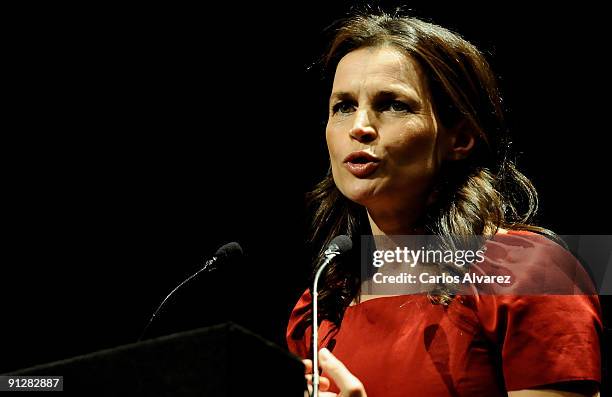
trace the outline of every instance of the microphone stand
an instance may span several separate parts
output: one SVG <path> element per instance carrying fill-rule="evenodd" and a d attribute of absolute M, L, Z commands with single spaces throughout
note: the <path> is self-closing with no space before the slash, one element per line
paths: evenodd
<path fill-rule="evenodd" d="M 341 252 L 337 245 L 332 244 L 325 252 L 325 260 L 315 274 L 313 286 L 313 382 L 313 392 L 312 397 L 318 397 L 319 381 L 318 358 L 318 284 L 319 278 L 323 271 L 335 256 L 339 255 Z"/>

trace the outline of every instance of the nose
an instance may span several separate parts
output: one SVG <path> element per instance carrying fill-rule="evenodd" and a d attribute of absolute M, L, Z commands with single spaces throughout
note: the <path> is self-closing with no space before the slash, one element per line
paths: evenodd
<path fill-rule="evenodd" d="M 349 133 L 352 138 L 357 140 L 362 143 L 368 143 L 374 141 L 377 137 L 377 132 L 375 128 L 372 124 L 370 115 L 367 109 L 363 109 L 356 112 L 355 120 L 353 125 Z"/>

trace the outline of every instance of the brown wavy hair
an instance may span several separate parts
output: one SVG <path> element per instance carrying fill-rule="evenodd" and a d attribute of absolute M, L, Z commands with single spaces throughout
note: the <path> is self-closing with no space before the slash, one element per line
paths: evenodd
<path fill-rule="evenodd" d="M 374 14 L 359 13 L 341 21 L 329 48 L 321 61 L 327 81 L 331 85 L 337 64 L 343 56 L 359 48 L 389 46 L 399 50 L 419 63 L 428 81 L 434 109 L 443 125 L 449 128 L 465 121 L 476 133 L 477 143 L 467 159 L 452 162 L 452 166 L 443 164 L 435 183 L 437 200 L 427 209 L 423 219 L 426 233 L 444 236 L 493 235 L 501 228 L 530 231 L 554 237 L 552 231 L 530 224 L 539 204 L 537 194 L 530 180 L 517 169 L 511 159 L 509 134 L 505 125 L 502 102 L 495 76 L 482 53 L 465 39 L 443 27 L 412 17 L 379 12 Z M 334 237 L 345 233 L 355 241 L 363 234 L 370 234 L 365 208 L 345 198 L 335 185 L 330 170 L 307 196 L 307 202 L 313 211 L 311 243 L 320 248 L 315 261 L 315 270 L 321 264 L 323 251 Z M 339 324 L 345 309 L 351 301 L 359 296 L 360 280 L 359 260 L 352 255 L 328 265 L 319 293 L 320 317 Z M 436 294 L 429 295 L 433 304 L 449 304 L 453 298 L 449 289 L 442 284 Z"/>

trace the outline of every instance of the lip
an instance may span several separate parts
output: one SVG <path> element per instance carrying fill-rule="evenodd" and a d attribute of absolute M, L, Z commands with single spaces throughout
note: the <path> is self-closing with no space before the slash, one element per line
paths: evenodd
<path fill-rule="evenodd" d="M 344 164 L 347 169 L 355 176 L 359 178 L 365 178 L 369 176 L 375 172 L 378 168 L 381 160 L 375 156 L 365 151 L 357 151 L 349 154 L 344 160 Z"/>

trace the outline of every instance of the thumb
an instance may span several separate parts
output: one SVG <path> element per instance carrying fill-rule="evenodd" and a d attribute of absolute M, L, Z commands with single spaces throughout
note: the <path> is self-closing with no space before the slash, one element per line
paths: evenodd
<path fill-rule="evenodd" d="M 339 360 L 326 348 L 322 348 L 319 352 L 319 359 L 321 366 L 325 371 L 327 376 L 332 379 L 339 389 L 342 391 L 350 392 L 364 388 L 359 380 L 345 367 L 343 363 Z"/>

